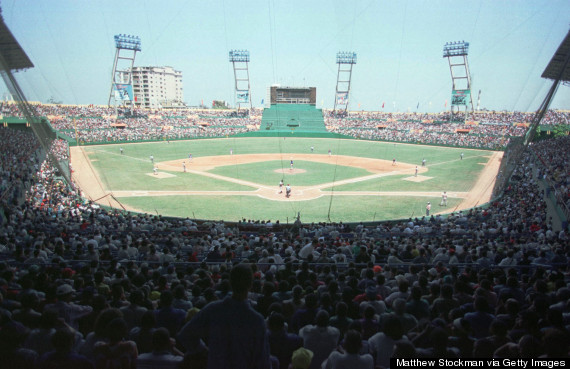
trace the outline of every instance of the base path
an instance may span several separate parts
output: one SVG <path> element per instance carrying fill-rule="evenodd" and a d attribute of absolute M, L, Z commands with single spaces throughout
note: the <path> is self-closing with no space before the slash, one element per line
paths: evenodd
<path fill-rule="evenodd" d="M 113 198 L 149 196 L 166 196 L 179 195 L 198 196 L 202 195 L 255 196 L 276 201 L 299 201 L 316 199 L 322 196 L 331 196 L 333 192 L 325 190 L 338 186 L 398 174 L 409 174 L 408 180 L 419 181 L 429 179 L 427 167 L 418 167 L 418 176 L 414 177 L 416 165 L 400 162 L 393 166 L 392 161 L 358 157 L 335 155 L 287 153 L 277 154 L 227 155 L 209 157 L 195 157 L 190 162 L 188 158 L 164 162 L 155 163 L 159 170 L 174 172 L 184 172 L 182 162 L 186 162 L 186 172 L 253 187 L 253 191 L 110 191 L 102 184 L 82 147 L 71 147 L 71 160 L 74 170 L 73 177 L 83 192 L 84 196 L 102 204 L 117 207 L 123 207 Z M 366 169 L 370 175 L 311 186 L 293 186 L 293 197 L 287 199 L 283 193 L 278 193 L 278 186 L 269 186 L 240 179 L 213 174 L 207 171 L 219 166 L 235 165 L 267 161 L 280 161 L 288 164 L 291 159 L 295 161 L 309 161 Z M 471 192 L 448 192 L 448 198 L 464 198 L 461 204 L 455 208 L 446 211 L 450 212 L 470 208 L 490 201 L 503 152 L 493 152 L 475 183 Z M 419 192 L 393 191 L 387 192 L 377 191 L 336 191 L 333 196 L 398 196 L 439 197 L 441 192 Z M 274 170 L 291 174 L 299 174 L 303 171 L 295 168 L 291 170 L 288 165 Z"/>

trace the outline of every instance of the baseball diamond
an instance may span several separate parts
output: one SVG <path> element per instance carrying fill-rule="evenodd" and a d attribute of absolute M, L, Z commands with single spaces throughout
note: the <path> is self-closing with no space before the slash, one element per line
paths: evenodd
<path fill-rule="evenodd" d="M 236 221 L 243 218 L 289 220 L 300 212 L 306 221 L 326 221 L 331 213 L 340 218 L 368 221 L 408 217 L 419 212 L 426 201 L 436 202 L 442 191 L 448 191 L 449 206 L 435 211 L 444 213 L 466 209 L 489 201 L 503 152 L 475 150 L 465 150 L 465 160 L 459 161 L 456 149 L 416 145 L 395 144 L 338 139 L 298 138 L 285 140 L 269 138 L 239 138 L 149 143 L 123 144 L 124 154 L 118 154 L 115 145 L 80 147 L 71 147 L 71 159 L 74 170 L 74 179 L 80 184 L 85 196 L 102 204 L 138 211 L 167 215 Z M 281 176 L 291 183 L 292 193 L 290 198 L 279 192 L 277 185 Z M 159 175 L 150 177 L 151 169 L 144 160 L 152 150 Z M 184 173 L 185 152 L 189 146 L 195 152 L 205 151 L 203 155 L 196 154 Z M 426 156 L 431 156 L 430 165 L 419 168 L 419 175 L 414 177 L 415 167 Z M 337 154 L 330 156 L 325 149 L 309 151 L 311 145 L 324 148 L 335 144 Z M 233 155 L 227 155 L 226 146 L 237 147 Z M 390 159 L 394 154 L 399 157 L 397 166 L 393 166 Z M 288 168 L 292 156 L 295 161 L 295 169 Z"/>

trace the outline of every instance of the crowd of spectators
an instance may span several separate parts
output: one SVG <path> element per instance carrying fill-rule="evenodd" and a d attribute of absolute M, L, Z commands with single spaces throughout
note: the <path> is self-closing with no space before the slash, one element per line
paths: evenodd
<path fill-rule="evenodd" d="M 114 107 L 57 105 L 32 104 L 33 112 L 39 116 L 46 117 L 54 129 L 66 134 L 71 138 L 87 143 L 98 142 L 108 142 L 154 140 L 212 137 L 223 137 L 258 129 L 260 124 L 262 109 L 252 109 L 245 114 L 231 110 L 221 110 L 207 109 L 201 110 L 187 109 L 148 111 L 141 109 L 122 109 L 118 112 Z M 16 104 L 2 103 L 0 107 L 0 111 L 3 116 L 23 117 Z"/>
<path fill-rule="evenodd" d="M 481 111 L 469 115 L 469 120 L 465 122 L 463 114 L 450 116 L 448 112 L 433 114 L 369 112 L 352 112 L 348 114 L 335 114 L 332 110 L 324 113 L 326 126 L 333 132 L 340 133 L 362 139 L 442 145 L 461 146 L 490 149 L 504 149 L 510 141 L 511 137 L 518 137 L 523 136 L 534 117 L 534 113 Z M 546 125 L 568 125 L 570 120 L 570 113 L 550 110 L 540 123 Z"/>
<path fill-rule="evenodd" d="M 132 109 L 122 108 L 118 110 L 113 107 L 36 104 L 31 106 L 38 116 L 47 117 L 53 128 L 85 143 L 175 139 L 207 137 L 220 137 L 258 130 L 264 109 L 256 108 L 241 111 L 218 109 L 182 109 L 149 111 L 142 109 Z M 360 112 L 342 113 L 324 110 L 323 114 L 326 125 L 331 132 L 339 133 L 361 139 L 457 146 L 490 149 L 504 149 L 513 137 L 523 136 L 534 117 L 534 113 L 495 111 L 481 111 L 470 114 L 467 122 L 463 113 L 406 113 Z M 552 126 L 564 124 L 568 125 L 570 121 L 570 113 L 551 110 L 542 119 L 541 124 Z M 5 116 L 22 117 L 16 104 L 1 103 L 0 112 Z"/>
<path fill-rule="evenodd" d="M 544 141 L 540 141 L 532 146 L 533 151 L 539 159 L 543 167 L 539 173 L 547 182 L 549 186 L 549 190 L 553 190 L 558 203 L 565 212 L 566 217 L 570 219 L 570 178 L 569 176 L 570 160 L 567 154 L 568 147 L 570 147 L 570 136 L 565 136 L 556 139 Z"/>
<path fill-rule="evenodd" d="M 388 368 L 390 357 L 423 358 L 568 357 L 570 329 L 570 243 L 567 229 L 555 230 L 537 179 L 545 176 L 553 181 L 558 192 L 568 191 L 568 138 L 533 145 L 524 155 L 503 195 L 485 207 L 451 214 L 380 223 L 376 225 L 332 223 L 304 224 L 299 220 L 290 228 L 275 221 L 228 223 L 177 219 L 104 209 L 81 198 L 79 188 L 63 181 L 30 132 L 0 128 L 3 220 L 0 231 L 0 351 L 6 368 L 96 367 L 147 368 L 215 368 L 228 363 L 241 368 L 335 368 L 342 364 L 365 368 Z M 62 158 L 66 145 L 56 140 L 52 151 Z"/>

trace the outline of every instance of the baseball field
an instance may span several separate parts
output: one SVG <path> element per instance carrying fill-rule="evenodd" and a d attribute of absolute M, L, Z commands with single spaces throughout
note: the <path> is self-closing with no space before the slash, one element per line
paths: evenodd
<path fill-rule="evenodd" d="M 489 202 L 503 152 L 341 139 L 275 137 L 259 138 L 230 138 L 144 143 L 137 143 L 71 147 L 71 160 L 74 179 L 82 190 L 85 197 L 102 204 L 134 211 L 171 216 L 230 221 L 243 219 L 268 220 L 292 223 L 299 214 L 303 222 L 340 221 L 347 222 L 374 221 L 424 216 L 426 212 L 426 203 L 431 202 L 431 214 L 454 212 Z M 280 180 L 291 186 L 291 195 L 288 199 L 279 187 Z M 443 191 L 447 193 L 447 206 L 440 205 Z"/>

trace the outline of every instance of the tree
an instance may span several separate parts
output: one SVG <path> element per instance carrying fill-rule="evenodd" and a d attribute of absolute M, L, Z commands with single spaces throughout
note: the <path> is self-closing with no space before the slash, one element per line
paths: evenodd
<path fill-rule="evenodd" d="M 570 125 L 567 125 L 561 124 L 559 125 L 555 125 L 552 130 L 552 134 L 554 138 L 556 138 L 566 136 L 569 134 L 570 134 Z"/>

